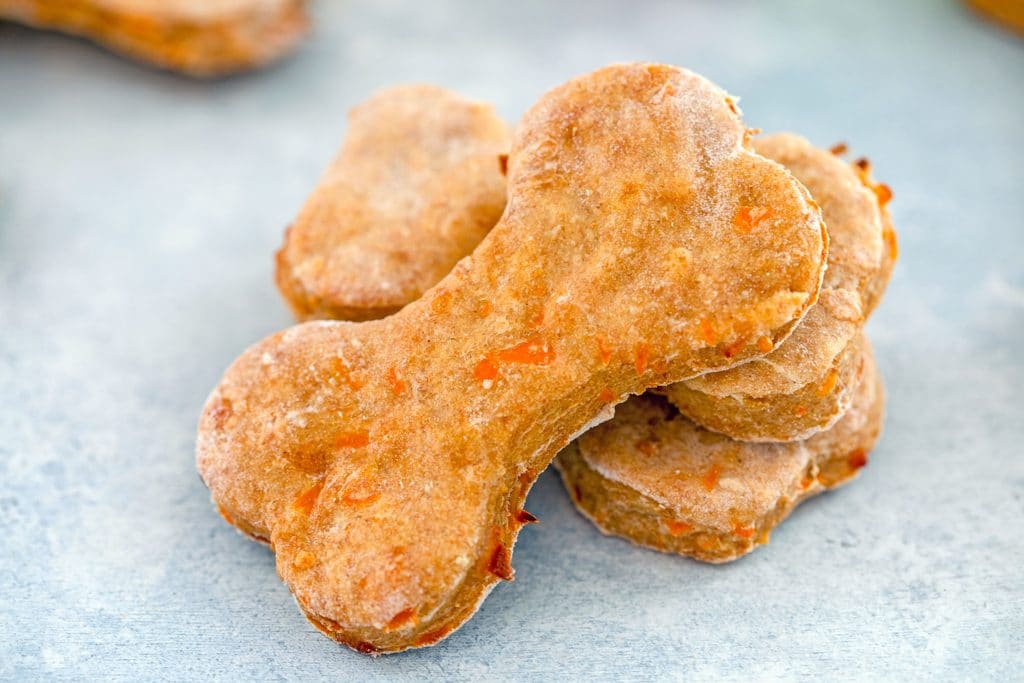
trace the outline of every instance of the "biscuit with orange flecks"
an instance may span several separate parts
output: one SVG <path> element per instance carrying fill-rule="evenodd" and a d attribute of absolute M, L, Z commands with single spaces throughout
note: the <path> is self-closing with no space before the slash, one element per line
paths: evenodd
<path fill-rule="evenodd" d="M 850 406 L 862 355 L 857 344 L 863 324 L 885 290 L 895 258 L 895 237 L 885 205 L 891 196 L 889 189 L 870 178 L 870 165 L 863 159 L 849 165 L 828 151 L 818 149 L 799 136 L 783 133 L 756 139 L 752 145 L 757 152 L 788 167 L 822 207 L 830 238 L 828 268 L 818 301 L 787 341 L 767 356 L 724 372 L 712 373 L 660 389 L 685 416 L 707 428 L 733 438 L 750 441 L 791 441 L 805 438 L 836 423 Z M 738 229 L 761 230 L 757 217 L 752 213 Z M 716 325 L 706 327 L 709 341 L 717 339 Z"/>
<path fill-rule="evenodd" d="M 222 75 L 258 67 L 276 59 L 292 49 L 309 30 L 304 0 L 0 0 L 0 19 L 8 19 L 35 27 L 55 30 L 88 38 L 118 53 L 168 69 L 203 77 Z"/>
<path fill-rule="evenodd" d="M 884 408 L 883 388 L 868 347 L 865 342 L 863 373 L 850 408 L 836 425 L 803 441 L 784 443 L 753 443 L 736 441 L 703 429 L 677 412 L 667 401 L 652 394 L 634 398 L 618 408 L 615 418 L 586 433 L 559 455 L 556 464 L 578 509 L 605 533 L 620 536 L 640 545 L 709 562 L 728 562 L 767 542 L 770 533 L 802 500 L 849 481 L 864 466 L 881 430 Z"/>
<path fill-rule="evenodd" d="M 206 402 L 197 431 L 197 466 L 217 505 L 238 528 L 272 543 L 279 572 L 308 618 L 327 635 L 362 652 L 389 652 L 436 643 L 468 619 L 498 579 L 512 579 L 511 550 L 521 526 L 531 520 L 522 503 L 539 473 L 574 436 L 631 394 L 754 358 L 767 351 L 751 344 L 724 354 L 740 334 L 768 339 L 773 349 L 813 305 L 823 276 L 828 241 L 818 209 L 788 170 L 746 149 L 744 125 L 726 92 L 696 74 L 671 65 L 629 64 L 607 67 L 554 88 L 528 111 L 513 137 L 508 169 L 508 204 L 501 219 L 473 253 L 424 296 L 387 319 L 363 323 L 309 322 L 271 336 L 248 349 L 231 365 Z M 736 231 L 735 216 L 746 206 L 772 206 L 767 230 Z M 701 321 L 714 316 L 722 338 L 712 345 L 700 333 Z"/>
<path fill-rule="evenodd" d="M 284 244 L 277 254 L 277 285 L 298 319 L 323 318 L 366 320 L 392 314 L 441 280 L 459 260 L 470 252 L 498 220 L 506 203 L 503 168 L 509 143 L 509 130 L 490 105 L 468 100 L 441 87 L 411 84 L 381 91 L 354 109 L 343 147 L 287 232 Z"/>

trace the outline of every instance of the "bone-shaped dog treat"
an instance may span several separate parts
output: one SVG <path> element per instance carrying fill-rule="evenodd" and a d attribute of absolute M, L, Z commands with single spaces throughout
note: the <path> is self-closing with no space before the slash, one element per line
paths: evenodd
<path fill-rule="evenodd" d="M 490 105 L 474 102 L 434 85 L 399 86 L 380 92 L 351 111 L 349 128 L 343 147 L 288 232 L 277 258 L 278 285 L 299 320 L 317 317 L 363 320 L 387 316 L 418 297 L 448 274 L 458 260 L 470 252 L 499 219 L 506 203 L 503 167 L 509 144 L 509 130 Z"/>
<path fill-rule="evenodd" d="M 887 284 L 895 254 L 895 238 L 884 205 L 890 197 L 887 187 L 870 182 L 866 161 L 850 166 L 827 151 L 817 149 L 804 139 L 791 134 L 778 134 L 753 141 L 755 151 L 788 167 L 822 207 L 830 238 L 828 268 L 818 301 L 784 345 L 763 358 L 721 373 L 712 373 L 667 387 L 661 390 L 686 416 L 705 427 L 737 439 L 753 441 L 788 441 L 807 437 L 834 424 L 850 405 L 861 358 L 855 344 L 862 325 Z M 746 229 L 758 231 L 764 212 L 751 212 Z M 709 340 L 716 340 L 717 333 L 710 329 Z"/>
<path fill-rule="evenodd" d="M 364 323 L 310 322 L 274 335 L 251 347 L 229 368 L 203 408 L 197 442 L 197 467 L 225 517 L 243 531 L 272 543 L 279 573 L 310 620 L 327 635 L 364 652 L 386 652 L 435 643 L 468 619 L 497 580 L 511 578 L 510 551 L 521 526 L 532 519 L 521 505 L 536 477 L 575 434 L 630 394 L 751 359 L 779 343 L 814 302 L 823 274 L 827 238 L 818 209 L 786 169 L 745 149 L 745 129 L 727 94 L 698 75 L 672 66 L 632 64 L 604 68 L 551 90 L 526 114 L 514 136 L 508 171 L 508 204 L 501 219 L 476 250 L 425 296 L 387 319 Z M 737 219 L 754 207 L 772 208 L 763 230 L 737 229 Z M 709 324 L 719 333 L 712 345 L 701 330 Z"/>
<path fill-rule="evenodd" d="M 29 25 L 83 36 L 125 55 L 164 67 L 198 76 L 215 76 L 260 66 L 277 58 L 294 47 L 309 29 L 304 0 L 0 0 L 0 17 Z"/>
<path fill-rule="evenodd" d="M 615 419 L 594 428 L 563 451 L 555 462 L 578 509 L 606 533 L 621 536 L 637 544 L 710 562 L 730 562 L 766 542 L 770 533 L 802 500 L 850 480 L 867 462 L 867 456 L 876 443 L 882 424 L 884 401 L 881 380 L 865 342 L 863 379 L 859 382 L 851 408 L 834 426 L 803 441 L 784 443 L 753 443 L 736 441 L 703 429 L 676 412 L 664 399 L 651 395 L 633 398 L 617 409 Z"/>

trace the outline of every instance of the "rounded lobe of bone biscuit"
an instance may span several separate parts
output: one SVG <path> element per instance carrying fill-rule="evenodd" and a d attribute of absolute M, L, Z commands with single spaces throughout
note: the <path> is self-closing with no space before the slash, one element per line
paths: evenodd
<path fill-rule="evenodd" d="M 323 317 L 357 320 L 373 319 L 393 313 L 441 280 L 461 258 L 470 252 L 499 219 L 505 204 L 505 184 L 500 159 L 508 150 L 510 132 L 491 106 L 469 100 L 442 88 L 428 85 L 406 85 L 383 90 L 352 110 L 346 139 L 339 153 L 289 229 L 277 257 L 277 280 L 280 289 L 299 319 Z"/>
<path fill-rule="evenodd" d="M 752 441 L 787 441 L 804 438 L 833 424 L 846 408 L 859 355 L 850 351 L 868 313 L 884 288 L 891 265 L 888 238 L 878 197 L 859 171 L 827 151 L 817 149 L 804 139 L 791 134 L 778 134 L 754 140 L 754 150 L 786 166 L 806 186 L 822 208 L 830 236 L 828 267 L 818 302 L 779 348 L 759 359 L 724 372 L 712 373 L 664 388 L 663 392 L 687 416 L 706 427 L 735 438 Z"/>
<path fill-rule="evenodd" d="M 385 652 L 432 644 L 463 624 L 498 580 L 512 577 L 511 552 L 520 527 L 530 519 L 521 506 L 536 477 L 579 430 L 632 393 L 745 361 L 765 353 L 763 346 L 735 343 L 744 335 L 776 345 L 814 302 L 821 283 L 826 245 L 819 212 L 787 170 L 743 148 L 744 126 L 723 91 L 691 72 L 669 66 L 634 64 L 604 68 L 551 90 L 527 113 L 515 134 L 509 160 L 508 206 L 497 226 L 438 285 L 391 317 L 366 323 L 309 322 L 278 333 L 250 348 L 228 369 L 202 412 L 196 462 L 215 500 L 237 522 L 271 539 L 280 573 L 308 617 L 326 634 L 361 651 Z M 743 205 L 772 206 L 771 231 L 744 233 L 731 227 Z"/>
<path fill-rule="evenodd" d="M 837 422 L 849 408 L 853 393 L 860 380 L 862 369 L 861 335 L 847 341 L 841 336 L 838 341 L 846 343 L 835 356 L 819 361 L 826 369 L 823 374 L 814 373 L 808 381 L 790 393 L 750 396 L 739 391 L 718 396 L 700 391 L 687 382 L 678 383 L 653 391 L 668 397 L 683 414 L 698 416 L 704 428 L 748 442 L 784 442 L 800 440 L 827 429 Z M 810 345 L 819 351 L 829 348 L 817 334 L 829 334 L 820 330 L 821 306 L 815 306 L 785 343 L 781 345 L 778 351 L 802 349 L 802 341 L 810 338 Z M 833 292 L 824 291 L 821 298 L 829 298 Z"/>
<path fill-rule="evenodd" d="M 868 347 L 864 345 L 864 375 L 849 411 L 830 429 L 798 442 L 757 444 L 737 441 L 704 429 L 674 411 L 663 399 L 650 395 L 634 398 L 620 406 L 614 419 L 585 434 L 559 456 L 557 464 L 578 508 L 604 531 L 646 546 L 711 562 L 731 561 L 766 542 L 771 530 L 805 499 L 853 478 L 864 464 L 880 433 L 884 404 L 882 385 Z"/>
<path fill-rule="evenodd" d="M 166 68 L 201 77 L 216 76 L 258 67 L 278 58 L 295 47 L 309 29 L 304 0 L 0 0 L 0 17 L 35 26 L 83 36 L 124 55 Z"/>

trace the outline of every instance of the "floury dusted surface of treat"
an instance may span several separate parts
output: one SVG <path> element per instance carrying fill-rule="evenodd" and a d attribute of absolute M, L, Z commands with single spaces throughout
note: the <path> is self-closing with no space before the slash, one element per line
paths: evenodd
<path fill-rule="evenodd" d="M 511 550 L 521 526 L 532 518 L 521 507 L 537 476 L 576 433 L 631 394 L 761 356 L 785 338 L 817 298 L 828 242 L 819 211 L 789 171 L 745 148 L 746 130 L 727 93 L 696 74 L 669 65 L 633 64 L 606 67 L 552 89 L 529 110 L 514 135 L 508 167 L 508 204 L 500 221 L 468 259 L 421 298 L 387 319 L 365 323 L 313 322 L 287 329 L 254 345 L 232 364 L 210 396 L 199 421 L 197 468 L 225 516 L 241 530 L 272 543 L 279 572 L 309 619 L 329 636 L 364 652 L 388 652 L 435 643 L 467 620 L 498 579 L 512 579 Z M 753 206 L 772 206 L 771 230 L 738 231 L 735 218 Z M 710 344 L 700 329 L 712 320 L 721 337 Z"/>

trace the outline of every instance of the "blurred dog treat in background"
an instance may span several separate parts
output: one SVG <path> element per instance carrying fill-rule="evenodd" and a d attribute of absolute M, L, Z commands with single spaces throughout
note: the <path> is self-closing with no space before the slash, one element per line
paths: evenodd
<path fill-rule="evenodd" d="M 308 31 L 309 23 L 305 8 L 305 0 L 0 0 L 0 17 L 38 28 L 51 29 L 85 37 L 126 56 L 194 76 L 211 77 L 256 68 L 274 60 L 291 50 Z"/>
<path fill-rule="evenodd" d="M 990 20 L 1000 24 L 1024 36 L 1024 0 L 965 0 L 965 3 L 979 14 Z"/>

